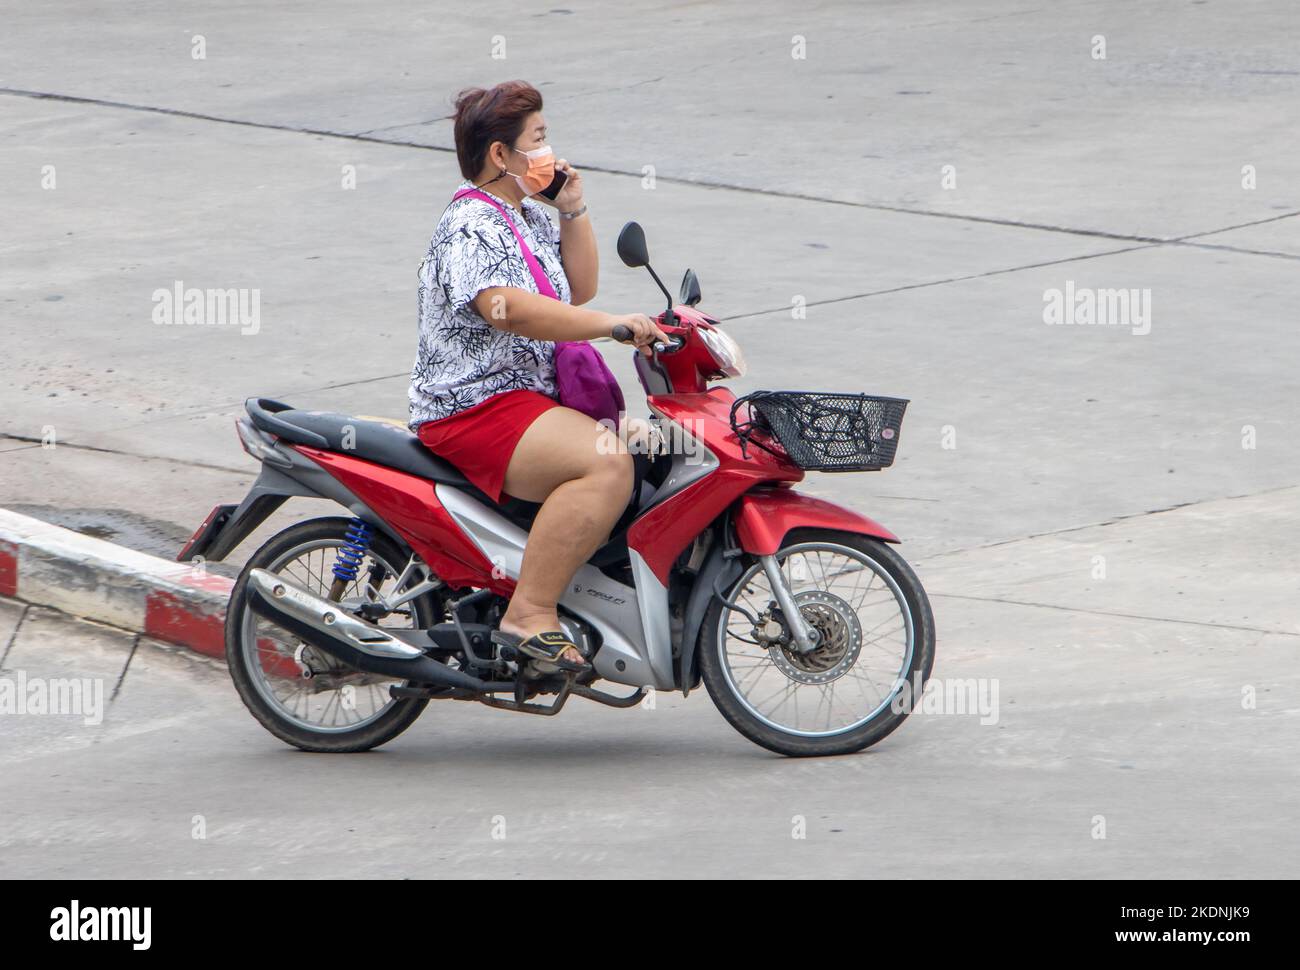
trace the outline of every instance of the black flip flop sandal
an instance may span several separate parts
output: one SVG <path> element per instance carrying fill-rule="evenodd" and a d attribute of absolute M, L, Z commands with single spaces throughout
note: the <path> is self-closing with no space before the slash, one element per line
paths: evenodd
<path fill-rule="evenodd" d="M 523 638 L 500 630 L 493 630 L 490 635 L 491 641 L 499 646 L 507 646 L 536 661 L 538 669 L 547 673 L 559 671 L 581 673 L 591 669 L 591 663 L 584 661 L 580 665 L 561 656 L 569 648 L 582 653 L 564 632 L 557 631 L 545 631 L 527 638 Z"/>

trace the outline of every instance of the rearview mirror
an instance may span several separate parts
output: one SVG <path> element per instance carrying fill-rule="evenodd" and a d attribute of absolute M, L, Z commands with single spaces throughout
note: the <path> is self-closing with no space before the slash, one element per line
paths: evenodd
<path fill-rule="evenodd" d="M 685 305 L 694 307 L 701 301 L 702 297 L 698 278 L 692 269 L 688 269 L 685 273 L 681 284 L 679 302 Z"/>
<path fill-rule="evenodd" d="M 648 252 L 644 232 L 641 226 L 635 221 L 627 222 L 620 232 L 617 241 L 617 251 L 620 258 L 626 266 L 636 268 L 645 266 L 649 264 Z"/>

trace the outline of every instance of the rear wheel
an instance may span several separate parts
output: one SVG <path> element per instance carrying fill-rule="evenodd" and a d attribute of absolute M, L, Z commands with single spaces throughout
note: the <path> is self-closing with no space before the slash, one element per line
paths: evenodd
<path fill-rule="evenodd" d="M 788 756 L 834 755 L 859 751 L 883 739 L 905 720 L 911 705 L 906 703 L 928 679 L 934 660 L 934 621 L 925 591 L 907 563 L 886 544 L 859 535 L 823 530 L 795 530 L 775 556 L 805 623 L 817 631 L 817 647 L 803 654 L 794 646 L 760 562 L 751 556 L 744 572 L 726 595 L 729 610 L 715 599 L 704 619 L 700 645 L 700 667 L 704 683 L 720 712 L 740 733 L 761 746 Z"/>
<path fill-rule="evenodd" d="M 295 525 L 274 536 L 250 558 L 233 589 L 226 621 L 226 653 L 229 670 L 240 696 L 254 717 L 276 737 L 304 750 L 320 752 L 354 752 L 370 749 L 395 738 L 416 720 L 428 702 L 417 698 L 392 699 L 388 688 L 404 682 L 356 670 L 310 646 L 248 608 L 245 593 L 249 571 L 257 567 L 281 575 L 317 595 L 328 598 L 334 578 L 331 572 L 340 550 L 347 542 L 350 519 L 324 517 Z M 391 591 L 408 558 L 386 535 L 374 533 L 354 579 L 342 590 L 341 603 L 355 605 Z M 379 625 L 425 629 L 439 621 L 442 604 L 427 593 L 380 620 Z"/>

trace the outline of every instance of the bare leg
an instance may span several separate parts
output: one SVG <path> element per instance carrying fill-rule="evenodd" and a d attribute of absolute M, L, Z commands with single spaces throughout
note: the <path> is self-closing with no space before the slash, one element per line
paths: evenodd
<path fill-rule="evenodd" d="M 586 415 L 568 408 L 553 408 L 537 418 L 520 439 L 508 466 L 503 489 L 514 497 L 543 504 L 529 533 L 517 587 L 500 625 L 503 631 L 525 637 L 547 630 L 560 630 L 556 604 L 576 572 L 605 540 L 630 499 L 633 477 L 632 458 L 619 447 L 615 436 Z M 568 651 L 568 659 L 583 660 L 573 651 Z"/>

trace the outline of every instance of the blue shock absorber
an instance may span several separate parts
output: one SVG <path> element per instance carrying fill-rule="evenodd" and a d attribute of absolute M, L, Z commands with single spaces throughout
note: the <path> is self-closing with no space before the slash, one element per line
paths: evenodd
<path fill-rule="evenodd" d="M 362 562 L 368 550 L 372 532 L 371 527 L 364 521 L 355 517 L 349 525 L 344 544 L 339 548 L 336 561 L 333 567 L 333 575 L 336 580 L 346 583 L 356 580 Z"/>

